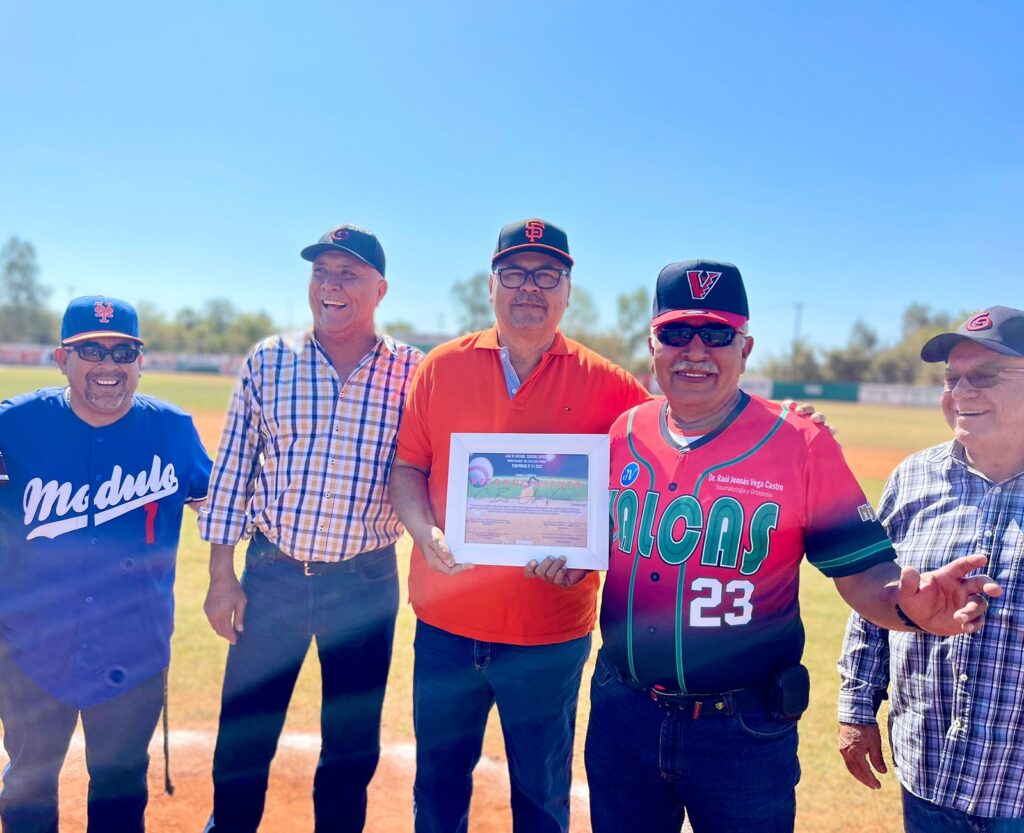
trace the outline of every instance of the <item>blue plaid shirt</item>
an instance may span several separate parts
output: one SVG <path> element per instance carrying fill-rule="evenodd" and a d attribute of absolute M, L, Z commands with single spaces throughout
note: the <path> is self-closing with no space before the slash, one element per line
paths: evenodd
<path fill-rule="evenodd" d="M 209 498 L 200 515 L 200 537 L 211 543 L 234 545 L 257 529 L 294 559 L 336 562 L 395 542 L 403 530 L 386 494 L 387 480 L 394 456 L 406 389 L 423 356 L 419 350 L 383 336 L 346 379 L 341 379 L 311 332 L 268 338 L 257 346 L 242 369 L 229 409 L 211 479 Z"/>
<path fill-rule="evenodd" d="M 885 631 L 852 614 L 839 663 L 840 678 L 839 721 L 874 725 L 876 706 L 891 682 L 890 724 L 892 749 L 900 782 L 913 794 L 935 804 L 984 817 L 1024 817 L 1024 572 L 1021 561 L 1024 556 L 1024 472 L 995 485 L 967 463 L 961 445 L 951 442 L 913 454 L 896 468 L 884 490 L 879 515 L 897 551 L 899 563 L 927 571 L 960 556 L 981 552 L 990 559 L 986 571 L 1003 586 L 1004 595 L 991 601 L 985 626 L 979 634 L 948 637 Z"/>

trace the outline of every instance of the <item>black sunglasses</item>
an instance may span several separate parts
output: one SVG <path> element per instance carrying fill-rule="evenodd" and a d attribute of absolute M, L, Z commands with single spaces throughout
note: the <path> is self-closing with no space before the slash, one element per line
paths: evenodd
<path fill-rule="evenodd" d="M 663 345 L 675 347 L 683 347 L 689 344 L 697 335 L 704 345 L 711 348 L 727 346 L 732 343 L 738 332 L 733 328 L 718 326 L 710 326 L 694 327 L 686 325 L 669 324 L 655 330 L 655 336 Z"/>
<path fill-rule="evenodd" d="M 140 350 L 135 346 L 128 344 L 120 344 L 108 349 L 95 342 L 85 342 L 80 344 L 67 345 L 66 349 L 73 350 L 85 361 L 98 363 L 103 361 L 107 356 L 111 356 L 116 364 L 128 364 L 134 362 L 140 354 Z"/>

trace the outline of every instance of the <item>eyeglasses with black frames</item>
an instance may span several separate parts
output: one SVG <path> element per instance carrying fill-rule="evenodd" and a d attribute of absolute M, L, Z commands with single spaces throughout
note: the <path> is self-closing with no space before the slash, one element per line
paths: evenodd
<path fill-rule="evenodd" d="M 680 324 L 668 324 L 655 330 L 654 336 L 665 346 L 682 347 L 689 345 L 694 337 L 699 337 L 703 344 L 710 348 L 723 347 L 732 343 L 739 331 L 730 327 L 711 325 L 696 327 Z"/>
<path fill-rule="evenodd" d="M 496 269 L 494 272 L 502 286 L 508 289 L 517 289 L 523 286 L 531 275 L 536 286 L 541 289 L 552 289 L 556 287 L 562 278 L 568 278 L 570 274 L 569 270 L 546 267 L 532 270 L 512 267 Z"/>
<path fill-rule="evenodd" d="M 111 356 L 116 364 L 129 364 L 136 361 L 141 352 L 138 347 L 130 344 L 118 344 L 111 348 L 106 348 L 96 342 L 85 342 L 78 344 L 68 345 L 64 348 L 75 351 L 84 361 L 98 363 L 104 361 L 107 356 Z"/>

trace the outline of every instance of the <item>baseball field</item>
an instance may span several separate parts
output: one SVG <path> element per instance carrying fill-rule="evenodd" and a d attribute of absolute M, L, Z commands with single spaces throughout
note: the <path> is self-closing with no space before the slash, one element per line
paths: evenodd
<path fill-rule="evenodd" d="M 162 833 L 201 831 L 209 811 L 211 798 L 210 767 L 226 644 L 211 631 L 202 612 L 206 583 L 207 554 L 189 514 L 182 534 L 177 585 L 177 612 L 170 680 L 171 773 L 177 790 L 173 796 L 163 794 L 163 768 L 157 745 L 153 750 L 149 829 Z M 805 661 L 812 673 L 812 705 L 800 724 L 802 779 L 798 792 L 797 830 L 803 833 L 888 833 L 899 828 L 898 787 L 891 773 L 880 792 L 871 792 L 848 776 L 834 747 L 837 675 L 834 668 L 848 611 L 829 582 L 805 567 L 801 595 L 807 638 Z M 819 404 L 839 433 L 847 458 L 870 499 L 876 503 L 885 480 L 896 463 L 912 451 L 945 440 L 948 431 L 937 410 L 866 406 L 830 402 Z M 411 709 L 413 612 L 404 603 L 399 618 L 384 717 L 384 756 L 371 790 L 368 830 L 381 833 L 411 829 L 411 788 L 414 760 Z M 283 833 L 312 830 L 310 791 L 318 744 L 319 694 L 315 653 L 303 669 L 272 775 L 263 830 Z M 145 374 L 139 390 L 175 402 L 193 414 L 207 449 L 214 452 L 233 381 L 222 376 Z M 477 770 L 471 829 L 479 833 L 511 830 L 503 749 L 496 719 L 493 714 L 483 758 Z M 80 742 L 75 741 L 62 782 L 62 831 L 84 831 L 85 767 Z M 573 832 L 589 831 L 582 751 L 588 712 L 589 668 L 581 694 L 576 749 Z M 41 386 L 61 384 L 62 378 L 54 369 L 1 367 L 0 399 Z M 398 548 L 403 574 L 408 570 L 409 543 L 406 537 Z M 728 800 L 728 785 L 723 784 L 723 800 Z"/>

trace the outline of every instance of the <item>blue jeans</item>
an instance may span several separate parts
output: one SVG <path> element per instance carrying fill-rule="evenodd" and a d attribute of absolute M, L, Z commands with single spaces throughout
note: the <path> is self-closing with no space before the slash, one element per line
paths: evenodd
<path fill-rule="evenodd" d="M 796 721 L 774 719 L 763 705 L 736 710 L 732 705 L 720 711 L 705 709 L 696 720 L 691 710 L 666 709 L 627 685 L 600 652 L 591 687 L 591 711 L 584 755 L 590 791 L 591 818 L 593 833 L 619 833 L 626 830 L 642 830 L 651 833 L 678 833 L 687 814 L 694 833 L 792 833 L 795 819 L 795 787 L 799 779 Z"/>
<path fill-rule="evenodd" d="M 942 807 L 912 794 L 903 787 L 902 792 L 904 827 L 906 833 L 1024 833 L 1024 818 L 987 818 L 969 814 L 955 809 Z"/>
<path fill-rule="evenodd" d="M 56 833 L 58 826 L 58 779 L 80 714 L 83 726 L 89 779 L 88 800 L 88 833 L 140 833 L 145 830 L 144 816 L 149 794 L 146 779 L 149 761 L 148 746 L 155 730 L 163 703 L 164 673 L 159 673 L 113 699 L 82 709 L 59 701 L 28 678 L 11 658 L 0 640 L 0 718 L 4 727 L 4 746 L 10 760 L 3 773 L 4 784 L 0 799 L 0 817 L 3 833 Z"/>
<path fill-rule="evenodd" d="M 481 755 L 485 727 L 491 707 L 496 703 L 503 731 L 510 776 L 513 829 L 516 833 L 566 833 L 569 828 L 569 799 L 576 710 L 582 670 L 590 649 L 590 635 L 562 643 L 534 646 L 482 642 L 455 635 L 419 621 L 416 630 L 414 677 L 414 720 L 417 748 L 417 765 L 414 789 L 415 829 L 418 833 L 466 833 L 472 786 L 472 772 Z"/>
<path fill-rule="evenodd" d="M 228 653 L 213 770 L 215 808 L 207 830 L 219 833 L 255 833 L 262 816 L 270 768 L 298 674 L 312 640 L 316 641 L 322 676 L 321 749 L 312 790 L 316 833 L 346 833 L 364 829 L 367 789 L 378 762 L 380 751 L 380 720 L 398 605 L 398 587 L 394 546 L 355 557 L 333 573 L 307 576 L 290 564 L 260 559 L 250 545 L 242 585 L 248 599 L 244 629 Z"/>

